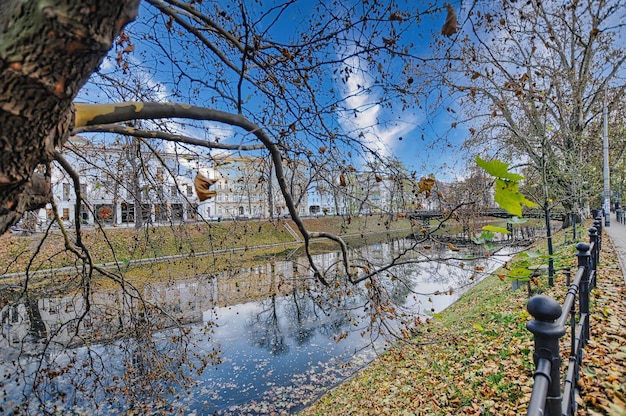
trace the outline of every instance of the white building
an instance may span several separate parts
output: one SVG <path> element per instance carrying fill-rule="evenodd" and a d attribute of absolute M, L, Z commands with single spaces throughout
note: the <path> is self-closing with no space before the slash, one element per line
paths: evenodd
<path fill-rule="evenodd" d="M 207 218 L 213 214 L 215 201 L 211 199 L 201 203 L 195 194 L 193 180 L 198 171 L 209 177 L 214 177 L 211 161 L 194 154 L 172 153 L 159 153 L 158 155 L 140 148 L 136 144 L 118 142 L 104 146 L 94 145 L 83 137 L 75 136 L 70 139 L 70 148 L 74 151 L 65 151 L 64 155 L 79 177 L 82 202 L 79 209 L 79 219 L 86 224 L 92 224 L 97 220 L 101 223 L 111 225 L 134 224 L 138 217 L 144 222 L 177 222 L 197 220 L 199 216 Z M 76 194 L 74 190 L 74 181 L 66 171 L 55 163 L 52 175 L 52 190 L 57 205 L 59 217 L 66 221 L 73 222 L 76 218 Z"/>
<path fill-rule="evenodd" d="M 273 167 L 264 158 L 253 156 L 201 156 L 192 153 L 154 152 L 140 145 L 138 141 L 131 139 L 121 139 L 105 145 L 96 145 L 83 137 L 73 136 L 64 155 L 79 177 L 81 202 L 78 214 L 80 222 L 93 225 L 96 221 L 104 225 L 129 226 L 140 219 L 144 223 L 175 223 L 222 218 L 264 218 L 285 215 L 288 211 L 275 177 L 270 171 Z M 60 218 L 70 223 L 76 220 L 76 197 L 73 178 L 60 166 L 55 163 L 52 175 L 52 190 Z M 299 215 L 306 215 L 307 195 L 305 191 L 307 179 L 300 163 L 283 166 L 283 170 L 289 174 L 289 185 L 293 192 L 303 194 L 293 198 L 298 202 Z M 198 173 L 217 182 L 212 187 L 217 193 L 216 197 L 201 202 L 197 197 L 194 186 L 194 178 Z M 51 209 L 42 212 L 41 217 L 52 219 Z"/>

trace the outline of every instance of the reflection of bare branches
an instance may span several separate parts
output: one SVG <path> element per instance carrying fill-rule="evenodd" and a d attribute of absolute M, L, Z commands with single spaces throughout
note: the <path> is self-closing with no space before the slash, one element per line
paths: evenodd
<path fill-rule="evenodd" d="M 97 408 L 102 406 L 98 391 L 113 395 L 115 391 L 124 392 L 126 404 L 143 404 L 147 395 L 153 398 L 163 397 L 170 388 L 167 384 L 176 383 L 178 387 L 188 381 L 181 371 L 186 364 L 185 332 L 179 325 L 179 321 L 167 311 L 146 301 L 139 290 L 127 281 L 122 274 L 115 273 L 93 263 L 91 255 L 83 240 L 78 208 L 82 202 L 79 179 L 72 166 L 58 153 L 56 159 L 73 181 L 76 194 L 76 214 L 74 224 L 75 235 L 71 234 L 59 217 L 55 200 L 51 200 L 54 215 L 64 241 L 64 250 L 72 253 L 80 261 L 77 267 L 79 282 L 77 286 L 82 301 L 80 310 L 76 309 L 76 317 L 55 323 L 50 327 L 30 331 L 20 344 L 20 356 L 26 354 L 25 362 L 30 363 L 31 348 L 43 359 L 35 360 L 34 367 L 23 366 L 20 359 L 14 362 L 16 382 L 24 385 L 24 400 L 41 409 L 48 407 L 47 399 L 50 395 L 61 396 L 69 393 L 58 385 L 57 378 L 62 374 L 75 372 L 77 377 L 69 379 L 74 388 L 71 393 L 76 401 L 92 400 Z M 120 287 L 123 294 L 122 304 L 117 304 L 118 325 L 110 325 L 112 338 L 99 338 L 106 342 L 122 337 L 126 338 L 123 345 L 132 345 L 131 338 L 143 343 L 138 349 L 140 358 L 127 360 L 127 367 L 120 378 L 109 364 L 103 364 L 101 355 L 92 348 L 86 349 L 83 365 L 77 366 L 78 358 L 69 351 L 62 354 L 63 349 L 75 345 L 91 345 L 94 339 L 89 334 L 88 328 L 92 328 L 94 307 L 92 282 L 94 271 L 113 281 Z M 31 324 L 36 321 L 39 309 L 29 290 L 30 274 L 34 260 L 41 251 L 42 246 L 49 234 L 52 223 L 50 223 L 27 265 L 25 278 L 22 287 L 22 297 L 28 306 Z M 155 313 L 168 321 L 167 327 L 177 328 L 179 335 L 170 337 L 170 342 L 181 346 L 176 354 L 161 353 L 162 342 L 153 340 L 153 331 L 163 327 L 163 323 L 150 319 Z M 107 236 L 103 234 L 118 266 L 117 254 Z M 60 336 L 64 330 L 68 333 L 67 342 Z M 80 392 L 94 391 L 78 398 Z M 34 347 L 33 342 L 40 342 L 40 348 Z M 89 386 L 101 386 L 95 389 Z M 158 390 L 161 394 L 153 395 Z"/>
<path fill-rule="evenodd" d="M 268 348 L 272 355 L 278 355 L 285 354 L 289 351 L 289 347 L 286 342 L 280 326 L 277 308 L 276 295 L 273 293 L 269 299 L 269 306 L 255 315 L 250 325 L 252 332 L 252 336 L 256 344 L 264 348 Z"/>
<path fill-rule="evenodd" d="M 308 326 L 309 319 L 308 318 L 309 313 L 306 309 L 310 303 L 306 302 L 306 297 L 300 296 L 299 298 L 299 291 L 295 286 L 292 291 L 292 299 L 294 308 L 295 316 L 296 340 L 299 345 L 305 344 L 314 334 L 313 328 Z"/>

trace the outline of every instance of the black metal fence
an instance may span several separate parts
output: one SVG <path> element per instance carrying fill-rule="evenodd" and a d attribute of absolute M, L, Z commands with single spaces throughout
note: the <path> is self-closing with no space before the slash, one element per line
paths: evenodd
<path fill-rule="evenodd" d="M 568 275 L 568 292 L 562 307 L 556 300 L 544 295 L 535 296 L 528 301 L 527 310 L 535 319 L 527 324 L 527 329 L 534 334 L 535 350 L 533 358 L 535 364 L 534 383 L 527 415 L 532 416 L 553 416 L 560 415 L 567 416 L 575 414 L 577 406 L 575 398 L 584 348 L 589 339 L 589 299 L 590 291 L 595 287 L 596 269 L 601 248 L 602 221 L 599 215 L 594 222 L 594 227 L 589 228 L 589 244 L 580 242 L 576 245 L 578 262 L 578 268 L 572 283 Z M 559 350 L 559 340 L 566 332 L 566 325 L 570 326 L 571 338 L 568 369 L 562 384 L 561 382 L 561 354 Z M 578 312 L 576 308 L 576 298 L 578 298 Z"/>
<path fill-rule="evenodd" d="M 617 222 L 624 224 L 626 219 L 626 217 L 625 219 L 626 213 L 623 207 L 619 206 L 618 206 L 615 211 L 616 213 L 616 218 Z"/>

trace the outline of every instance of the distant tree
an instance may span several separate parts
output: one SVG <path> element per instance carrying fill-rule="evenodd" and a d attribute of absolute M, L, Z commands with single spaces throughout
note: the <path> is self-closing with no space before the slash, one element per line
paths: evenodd
<path fill-rule="evenodd" d="M 471 138 L 466 144 L 479 152 L 485 152 L 501 159 L 510 161 L 525 171 L 530 183 L 541 184 L 541 193 L 533 193 L 537 203 L 545 207 L 559 203 L 569 212 L 577 211 L 583 181 L 598 161 L 586 156 L 590 147 L 601 148 L 597 130 L 591 127 L 598 121 L 607 88 L 611 90 L 609 101 L 623 94 L 625 86 L 623 75 L 626 52 L 620 41 L 624 28 L 623 4 L 619 1 L 585 2 L 575 1 L 504 2 L 501 7 L 477 3 L 465 11 L 465 23 L 452 44 L 446 40 L 439 41 L 440 55 L 451 61 L 436 72 L 459 100 L 462 116 L 468 123 L 454 122 L 453 129 L 468 125 Z M 447 109 L 453 113 L 460 109 L 451 104 Z"/>

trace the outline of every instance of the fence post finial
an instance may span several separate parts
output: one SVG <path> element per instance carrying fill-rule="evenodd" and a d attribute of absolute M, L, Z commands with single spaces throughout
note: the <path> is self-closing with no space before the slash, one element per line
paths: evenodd
<path fill-rule="evenodd" d="M 529 407 L 529 415 L 531 408 L 538 407 L 538 414 L 555 416 L 560 415 L 562 398 L 560 378 L 560 368 L 561 360 L 559 350 L 559 340 L 566 332 L 564 327 L 555 322 L 562 315 L 562 309 L 557 301 L 545 295 L 537 295 L 530 299 L 527 305 L 527 310 L 535 319 L 527 323 L 527 328 L 534 336 L 535 347 L 534 360 L 536 368 L 534 376 L 536 388 L 540 377 L 544 379 L 543 383 L 548 385 L 544 403 L 544 397 L 535 398 L 535 388 L 533 393 Z M 547 362 L 551 364 L 546 367 Z"/>

